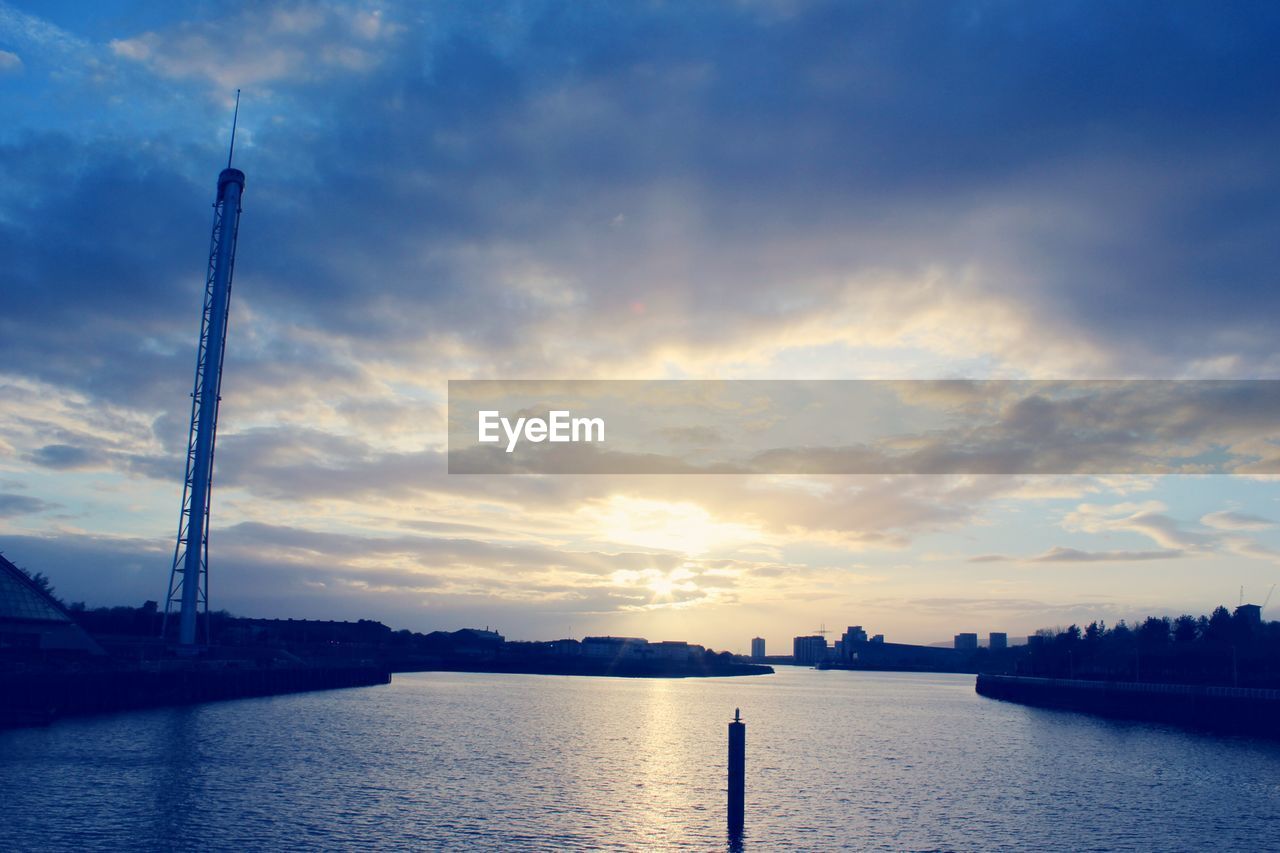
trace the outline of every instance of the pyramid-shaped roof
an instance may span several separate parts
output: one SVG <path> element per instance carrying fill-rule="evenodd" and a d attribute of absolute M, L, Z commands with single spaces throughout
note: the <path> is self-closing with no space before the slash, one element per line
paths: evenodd
<path fill-rule="evenodd" d="M 68 623 L 72 621 L 62 608 L 21 570 L 0 554 L 0 619 L 8 619 L 45 622 Z"/>

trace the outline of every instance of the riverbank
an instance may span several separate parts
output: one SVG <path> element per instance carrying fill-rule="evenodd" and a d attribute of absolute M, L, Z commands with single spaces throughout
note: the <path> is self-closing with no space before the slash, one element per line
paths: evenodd
<path fill-rule="evenodd" d="M 33 668 L 0 673 L 0 727 L 43 725 L 63 717 L 86 715 L 312 691 L 390 684 L 391 674 L 383 667 L 355 665 L 289 666 L 259 667 L 174 661 L 162 666 L 111 667 L 87 669 L 55 669 Z"/>
<path fill-rule="evenodd" d="M 170 661 L 114 666 L 44 668 L 37 666 L 0 673 L 0 728 L 46 724 L 63 717 L 105 713 L 311 691 L 390 684 L 392 672 L 461 672 L 633 678 L 700 678 L 773 674 L 773 667 L 735 662 L 689 663 L 684 662 L 592 660 L 582 658 L 559 661 L 406 660 L 368 664 L 343 663 L 258 666 L 249 661 Z"/>
<path fill-rule="evenodd" d="M 1220 732 L 1280 737 L 1276 720 L 1280 718 L 1280 690 L 1058 679 L 994 675 L 978 675 L 975 687 L 976 693 L 988 698 L 1042 707 L 1076 711 L 1110 717 L 1176 724 Z"/>
<path fill-rule="evenodd" d="M 774 674 L 772 666 L 736 662 L 672 661 L 636 661 L 577 657 L 568 659 L 500 660 L 468 661 L 464 660 L 414 661 L 392 662 L 392 672 L 465 672 L 507 674 L 527 674 L 577 676 L 597 676 L 627 678 L 685 678 L 730 677 Z"/>

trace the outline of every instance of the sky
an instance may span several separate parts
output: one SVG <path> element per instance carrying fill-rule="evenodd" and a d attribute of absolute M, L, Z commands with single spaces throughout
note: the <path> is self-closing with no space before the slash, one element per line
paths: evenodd
<path fill-rule="evenodd" d="M 226 159 L 235 89 L 243 89 L 235 165 L 247 173 L 219 424 L 210 549 L 212 606 L 246 616 L 373 619 L 419 631 L 492 626 L 516 640 L 606 633 L 692 641 L 745 652 L 753 635 L 786 653 L 794 635 L 858 624 L 895 642 L 940 642 L 961 631 L 1028 633 L 1044 627 L 1192 612 L 1263 598 L 1280 577 L 1280 491 L 1267 475 L 449 475 L 446 460 L 449 379 L 1277 379 L 1280 252 L 1280 7 L 1269 3 L 742 2 L 710 3 L 0 3 L 0 550 L 18 565 L 49 575 L 62 598 L 101 606 L 163 599 L 173 554 L 215 180 Z"/>

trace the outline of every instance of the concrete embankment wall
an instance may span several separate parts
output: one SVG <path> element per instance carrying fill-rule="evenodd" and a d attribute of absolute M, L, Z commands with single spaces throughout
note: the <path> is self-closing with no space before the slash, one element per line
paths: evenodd
<path fill-rule="evenodd" d="M 1036 706 L 1086 712 L 1113 717 L 1187 725 L 1219 731 L 1280 737 L 1280 690 L 1054 679 L 995 675 L 978 675 L 975 689 L 981 696 Z"/>
<path fill-rule="evenodd" d="M 23 671 L 0 674 L 0 726 L 42 724 L 61 717 L 319 690 L 387 684 L 391 675 L 383 668 L 365 666 L 284 667 L 274 668 L 216 668 L 194 667 L 184 668 L 83 671 Z"/>

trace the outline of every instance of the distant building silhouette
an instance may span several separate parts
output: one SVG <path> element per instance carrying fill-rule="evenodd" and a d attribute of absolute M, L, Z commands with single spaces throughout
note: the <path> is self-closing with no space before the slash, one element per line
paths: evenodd
<path fill-rule="evenodd" d="M 894 643 L 886 643 L 883 633 L 869 637 L 862 625 L 848 626 L 837 643 L 833 654 L 827 653 L 827 660 L 831 665 L 856 668 L 934 671 L 955 671 L 963 669 L 966 665 L 968 657 L 951 648 Z"/>
<path fill-rule="evenodd" d="M 662 641 L 649 644 L 650 656 L 659 660 L 688 661 L 694 653 L 701 654 L 704 650 L 703 646 L 689 643 L 685 641 Z"/>
<path fill-rule="evenodd" d="M 1008 637 L 1007 633 L 1001 632 L 993 632 L 989 634 L 988 648 L 991 650 L 1002 650 L 1008 648 Z"/>
<path fill-rule="evenodd" d="M 959 633 L 954 636 L 954 649 L 962 651 L 975 651 L 978 647 L 978 635 L 975 633 Z"/>
<path fill-rule="evenodd" d="M 341 644 L 376 645 L 385 642 L 391 635 L 391 628 L 374 620 L 345 621 L 298 619 L 239 618 L 232 621 L 226 630 L 224 640 L 238 644 L 253 643 L 267 645 L 306 644 Z"/>
<path fill-rule="evenodd" d="M 585 637 L 582 642 L 582 652 L 584 656 L 594 658 L 640 658 L 648 655 L 648 641 L 642 638 L 603 636 L 596 637 Z"/>
<path fill-rule="evenodd" d="M 575 639 L 561 639 L 559 640 L 551 641 L 546 644 L 549 651 L 557 655 L 572 656 L 581 654 L 581 643 Z"/>
<path fill-rule="evenodd" d="M 503 635 L 497 632 L 487 629 L 464 628 L 453 632 L 449 636 L 450 648 L 455 655 L 466 657 L 486 658 L 496 654 L 505 642 Z"/>
<path fill-rule="evenodd" d="M 859 643 L 864 643 L 868 641 L 868 635 L 861 625 L 848 627 L 841 639 L 846 650 L 850 649 L 852 645 Z"/>
<path fill-rule="evenodd" d="M 751 640 L 751 658 L 758 661 L 763 660 L 766 656 L 766 642 L 764 638 L 756 637 Z"/>
<path fill-rule="evenodd" d="M 647 639 L 631 637 L 596 636 L 584 638 L 581 643 L 581 653 L 584 657 L 614 660 L 635 661 L 661 661 L 686 662 L 702 655 L 706 651 L 704 646 L 683 641 L 665 641 L 650 643 Z"/>
<path fill-rule="evenodd" d="M 474 642 L 485 643 L 500 643 L 504 641 L 503 635 L 486 627 L 485 629 L 465 628 L 453 632 L 453 636 L 460 638 L 465 638 Z"/>
<path fill-rule="evenodd" d="M 793 650 L 794 662 L 799 665 L 812 665 L 825 661 L 828 656 L 828 646 L 825 637 L 817 635 L 795 637 L 793 641 Z"/>
<path fill-rule="evenodd" d="M 1243 624 L 1251 626 L 1257 626 L 1261 625 L 1262 619 L 1261 613 L 1262 609 L 1260 605 L 1250 604 L 1243 604 L 1234 609 L 1234 617 Z"/>

